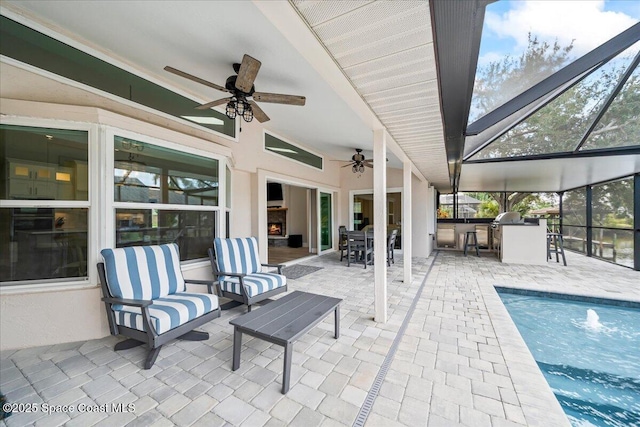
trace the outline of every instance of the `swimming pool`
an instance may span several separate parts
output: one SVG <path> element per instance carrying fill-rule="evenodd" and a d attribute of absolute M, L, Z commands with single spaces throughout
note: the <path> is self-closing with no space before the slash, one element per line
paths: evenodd
<path fill-rule="evenodd" d="M 571 423 L 575 426 L 640 426 L 640 309 L 588 302 L 513 293 L 519 291 L 502 288 L 497 288 L 505 306 Z"/>

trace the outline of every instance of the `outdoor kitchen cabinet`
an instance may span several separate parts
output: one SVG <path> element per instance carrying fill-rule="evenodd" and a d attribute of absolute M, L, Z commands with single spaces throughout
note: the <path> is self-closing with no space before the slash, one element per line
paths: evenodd
<path fill-rule="evenodd" d="M 506 263 L 529 264 L 539 265 L 546 264 L 547 260 L 546 243 L 546 236 L 547 230 L 546 219 L 540 219 L 538 223 L 528 222 L 512 224 L 506 224 L 500 225 L 499 230 L 500 241 L 499 254 L 500 260 Z"/>

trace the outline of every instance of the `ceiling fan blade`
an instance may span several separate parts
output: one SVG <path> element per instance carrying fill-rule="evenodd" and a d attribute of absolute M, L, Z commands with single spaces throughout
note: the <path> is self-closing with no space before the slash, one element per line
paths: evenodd
<path fill-rule="evenodd" d="M 245 54 L 239 69 L 238 74 L 235 85 L 235 87 L 243 92 L 250 93 L 252 87 L 260 67 L 261 66 L 261 62 Z"/>
<path fill-rule="evenodd" d="M 292 105 L 304 106 L 307 99 L 303 96 L 290 95 L 258 92 L 253 93 L 253 98 L 257 101 L 261 102 L 276 103 Z"/>
<path fill-rule="evenodd" d="M 340 166 L 343 168 L 348 167 L 353 165 L 350 163 L 348 164 L 347 164 L 343 166 Z"/>
<path fill-rule="evenodd" d="M 253 101 L 249 101 L 249 105 L 250 103 L 255 118 L 261 123 L 265 122 L 270 120 L 270 119 L 258 105 Z"/>
<path fill-rule="evenodd" d="M 192 75 L 174 68 L 169 66 L 165 66 L 164 70 L 177 75 L 207 86 L 217 90 L 225 92 L 229 92 L 229 90 L 224 87 Z"/>
<path fill-rule="evenodd" d="M 203 104 L 197 107 L 195 108 L 199 110 L 204 110 L 223 104 L 227 103 L 232 99 L 229 97 L 227 98 L 223 98 L 218 100 Z"/>
<path fill-rule="evenodd" d="M 364 163 L 364 166 L 371 168 L 375 167 L 373 165 L 368 163 Z"/>

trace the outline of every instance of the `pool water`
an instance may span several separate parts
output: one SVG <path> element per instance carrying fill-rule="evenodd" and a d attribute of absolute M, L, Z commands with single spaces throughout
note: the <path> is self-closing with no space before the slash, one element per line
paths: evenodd
<path fill-rule="evenodd" d="M 528 295 L 499 292 L 501 298 L 510 315 L 573 426 L 640 426 L 640 309 Z"/>

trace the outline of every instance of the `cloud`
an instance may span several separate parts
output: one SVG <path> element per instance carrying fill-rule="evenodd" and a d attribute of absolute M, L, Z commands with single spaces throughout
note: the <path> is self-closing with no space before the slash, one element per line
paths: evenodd
<path fill-rule="evenodd" d="M 502 59 L 504 55 L 500 53 L 493 51 L 480 56 L 478 59 L 478 67 L 483 67 L 493 62 L 497 62 L 501 59 Z"/>
<path fill-rule="evenodd" d="M 485 17 L 485 23 L 488 29 L 499 38 L 510 38 L 514 40 L 516 45 L 513 53 L 523 52 L 527 45 L 528 32 L 538 36 L 538 40 L 552 42 L 557 39 L 561 46 L 569 45 L 573 40 L 574 46 L 572 54 L 578 57 L 590 51 L 636 23 L 639 20 L 621 12 L 606 10 L 604 0 L 570 1 L 528 1 L 513 1 L 511 9 L 501 14 L 488 11 Z"/>

